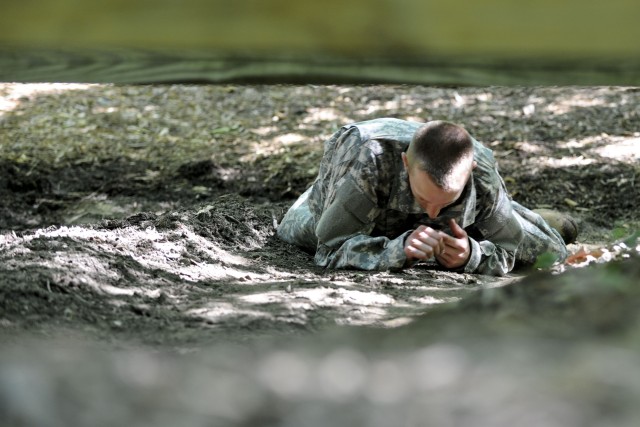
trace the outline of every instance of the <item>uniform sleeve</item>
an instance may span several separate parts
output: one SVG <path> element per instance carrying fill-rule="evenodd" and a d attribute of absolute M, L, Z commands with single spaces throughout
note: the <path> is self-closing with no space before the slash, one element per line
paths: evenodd
<path fill-rule="evenodd" d="M 503 276 L 512 270 L 514 266 L 517 248 L 524 237 L 522 227 L 513 209 L 509 198 L 503 185 L 499 185 L 493 206 L 473 224 L 481 239 L 475 239 L 470 236 L 471 252 L 470 259 L 464 268 L 465 272 L 499 276 Z"/>
<path fill-rule="evenodd" d="M 335 197 L 322 213 L 317 223 L 316 232 L 318 243 L 315 257 L 315 261 L 318 265 L 336 269 L 345 268 L 353 268 L 367 270 L 388 270 L 399 269 L 406 266 L 407 258 L 404 252 L 404 243 L 409 231 L 393 239 L 382 236 L 373 237 L 370 235 L 375 227 L 375 218 L 379 215 L 380 210 L 375 199 L 374 183 L 369 179 L 365 179 L 367 174 L 360 170 L 355 170 L 356 175 L 350 174 L 346 175 L 340 183 Z"/>

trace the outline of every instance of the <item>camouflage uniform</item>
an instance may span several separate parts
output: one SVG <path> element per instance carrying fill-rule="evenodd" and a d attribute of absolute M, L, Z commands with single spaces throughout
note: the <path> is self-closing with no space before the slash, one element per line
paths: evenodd
<path fill-rule="evenodd" d="M 470 260 L 460 271 L 496 275 L 506 274 L 513 268 L 515 262 L 533 263 L 538 255 L 546 251 L 555 252 L 562 260 L 567 256 L 566 248 L 559 234 L 537 214 L 512 201 L 498 172 L 491 150 L 474 140 L 474 155 L 477 165 L 460 198 L 453 204 L 443 209 L 435 220 L 430 219 L 413 197 L 401 156 L 421 123 L 384 118 L 344 126 L 326 142 L 318 176 L 313 184 L 288 211 L 278 229 L 278 237 L 315 253 L 315 264 L 332 268 L 355 268 L 369 270 L 399 269 L 411 265 L 404 252 L 405 240 L 412 231 L 422 224 L 451 233 L 448 226 L 449 219 L 454 218 L 468 233 L 471 246 Z"/>

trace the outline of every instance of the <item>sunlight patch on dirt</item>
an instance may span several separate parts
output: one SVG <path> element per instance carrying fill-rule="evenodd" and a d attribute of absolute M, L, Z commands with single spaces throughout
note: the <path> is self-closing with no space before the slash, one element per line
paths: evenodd
<path fill-rule="evenodd" d="M 261 136 L 266 136 L 272 133 L 276 133 L 279 129 L 275 126 L 261 126 L 261 127 L 250 129 L 250 132 Z"/>
<path fill-rule="evenodd" d="M 233 318 L 246 317 L 257 319 L 260 318 L 269 318 L 274 316 L 266 311 L 254 310 L 243 308 L 228 302 L 215 301 L 217 302 L 209 303 L 204 307 L 195 308 L 187 311 L 186 314 L 192 316 L 200 318 L 212 323 L 220 323 Z"/>
<path fill-rule="evenodd" d="M 277 144 L 281 144 L 285 146 L 291 144 L 300 142 L 305 140 L 307 137 L 298 133 L 289 133 L 281 135 L 274 137 L 273 142 Z"/>
<path fill-rule="evenodd" d="M 42 94 L 47 94 L 60 93 L 73 90 L 85 90 L 99 85 L 93 84 L 50 83 L 24 84 L 4 83 L 0 83 L 0 117 L 5 113 L 16 109 L 25 99 Z"/>
<path fill-rule="evenodd" d="M 565 98 L 560 98 L 555 102 L 549 103 L 544 110 L 557 115 L 566 114 L 577 108 L 584 108 L 608 105 L 605 99 L 593 96 L 595 94 L 575 93 L 577 94 L 570 95 Z"/>
<path fill-rule="evenodd" d="M 399 103 L 395 99 L 391 101 L 387 101 L 383 103 L 376 101 L 371 103 L 364 108 L 357 111 L 358 114 L 369 115 L 377 114 L 381 112 L 381 111 L 396 110 L 399 108 Z"/>
<path fill-rule="evenodd" d="M 597 148 L 593 151 L 599 155 L 608 158 L 632 164 L 636 164 L 640 159 L 640 138 L 622 138 L 624 139 L 617 138 L 613 142 L 605 146 Z"/>
<path fill-rule="evenodd" d="M 388 306 L 396 302 L 393 297 L 375 292 L 366 292 L 341 288 L 331 288 L 317 287 L 317 288 L 300 291 L 296 293 L 299 297 L 306 298 L 314 304 L 323 307 L 331 306 L 335 307 L 346 306 L 353 306 L 353 310 L 357 312 L 363 313 L 367 310 Z M 381 314 L 386 313 L 384 310 Z"/>
<path fill-rule="evenodd" d="M 286 133 L 254 143 L 251 151 L 246 155 L 240 158 L 241 161 L 249 161 L 256 158 L 256 156 L 266 156 L 283 153 L 287 151 L 287 147 L 304 141 L 308 139 L 307 136 L 297 133 Z"/>
<path fill-rule="evenodd" d="M 453 302 L 458 300 L 458 298 L 448 298 L 446 299 L 438 298 L 431 296 L 424 296 L 422 297 L 411 297 L 410 300 L 417 303 L 426 305 L 430 305 L 443 303 L 448 302 Z"/>
<path fill-rule="evenodd" d="M 37 262 L 33 262 L 34 265 L 41 265 L 54 271 L 57 269 L 69 271 L 73 271 L 73 276 L 74 280 L 81 284 L 90 286 L 98 290 L 101 284 L 107 282 L 116 281 L 122 276 L 115 271 L 109 268 L 108 261 L 97 258 L 91 253 L 82 253 L 65 245 L 53 254 L 51 261 Z M 66 272 L 61 274 L 66 276 Z"/>
<path fill-rule="evenodd" d="M 33 261 L 32 265 L 40 265 L 55 269 L 62 268 L 72 272 L 75 280 L 98 289 L 106 282 L 117 280 L 121 277 L 106 260 L 98 263 L 92 250 L 88 248 L 88 243 L 98 246 L 105 254 L 115 255 L 127 257 L 147 271 L 156 269 L 170 272 L 183 279 L 193 281 L 212 279 L 234 279 L 249 277 L 253 280 L 270 278 L 269 274 L 248 273 L 245 269 L 252 262 L 241 256 L 235 255 L 202 237 L 185 228 L 167 233 L 162 233 L 152 228 L 141 230 L 129 228 L 116 230 L 99 230 L 77 227 L 62 227 L 54 230 L 39 230 L 34 233 L 20 237 L 13 237 L 12 233 L 0 237 L 0 243 L 19 248 L 19 244 L 36 243 L 40 239 L 48 240 L 59 238 L 66 238 L 72 240 L 67 244 L 63 244 L 55 254 L 52 266 L 50 261 Z M 140 273 L 136 270 L 129 269 L 128 274 L 147 276 L 150 273 Z M 136 278 L 143 281 L 144 277 Z"/>
<path fill-rule="evenodd" d="M 607 135 L 602 135 L 590 136 L 580 139 L 572 139 L 566 142 L 560 142 L 559 145 L 562 148 L 567 148 L 570 150 L 577 150 L 588 151 L 592 147 L 600 143 L 604 140 L 602 139 L 607 137 Z"/>
<path fill-rule="evenodd" d="M 301 121 L 306 124 L 316 124 L 319 122 L 342 122 L 347 123 L 347 119 L 342 112 L 335 108 L 329 107 L 325 107 L 323 108 L 308 108 L 306 117 Z"/>
<path fill-rule="evenodd" d="M 560 147 L 569 149 L 572 152 L 580 153 L 581 156 L 588 156 L 601 161 L 602 158 L 608 159 L 630 164 L 636 164 L 640 158 L 640 132 L 634 132 L 631 137 L 627 136 L 622 136 L 610 135 L 603 133 L 597 136 L 592 136 L 580 139 L 575 139 L 559 144 Z"/>
<path fill-rule="evenodd" d="M 308 300 L 312 303 L 322 306 L 334 306 L 347 304 L 356 305 L 389 305 L 395 302 L 393 298 L 389 296 L 374 292 L 366 292 L 341 288 L 333 288 L 317 287 L 312 289 L 298 290 L 294 290 L 290 293 L 276 292 L 258 293 L 241 297 L 242 300 L 258 304 L 263 303 L 273 302 L 279 299 L 286 295 L 287 298 L 303 298 Z"/>
<path fill-rule="evenodd" d="M 338 287 L 320 283 L 309 282 L 303 284 L 304 288 L 286 288 L 236 296 L 236 306 L 252 305 L 256 310 L 260 309 L 283 315 L 283 307 L 286 315 L 281 321 L 306 323 L 308 318 L 320 315 L 325 317 L 327 309 L 332 313 L 333 323 L 341 325 L 371 325 L 375 324 L 385 327 L 396 327 L 410 323 L 415 315 L 423 312 L 425 306 L 420 301 L 406 300 L 399 300 L 389 294 L 369 290 L 364 286 L 353 285 L 358 289 L 348 289 L 342 286 Z M 428 304 L 435 304 L 438 299 L 434 298 Z"/>
<path fill-rule="evenodd" d="M 541 153 L 543 150 L 541 146 L 525 141 L 516 144 L 516 147 L 520 150 L 524 151 L 525 152 L 534 154 Z"/>
<path fill-rule="evenodd" d="M 581 155 L 579 156 L 565 156 L 560 158 L 556 158 L 545 156 L 541 156 L 534 158 L 530 159 L 530 163 L 544 167 L 557 168 L 564 168 L 574 166 L 584 166 L 593 164 L 598 162 L 595 159 L 587 158 Z"/>

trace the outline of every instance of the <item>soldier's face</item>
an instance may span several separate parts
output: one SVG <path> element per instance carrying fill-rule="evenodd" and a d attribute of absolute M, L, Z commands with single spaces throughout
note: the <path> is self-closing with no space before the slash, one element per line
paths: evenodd
<path fill-rule="evenodd" d="M 429 174 L 417 168 L 408 168 L 409 182 L 412 194 L 417 202 L 431 219 L 435 219 L 443 209 L 456 202 L 464 190 L 464 186 L 458 190 L 448 191 L 441 188 L 434 183 Z"/>

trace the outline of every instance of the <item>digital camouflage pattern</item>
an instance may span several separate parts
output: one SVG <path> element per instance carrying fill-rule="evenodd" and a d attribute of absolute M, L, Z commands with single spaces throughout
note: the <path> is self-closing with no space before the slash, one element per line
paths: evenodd
<path fill-rule="evenodd" d="M 408 146 L 415 132 L 423 123 L 384 118 L 344 126 L 324 143 L 324 154 L 316 181 L 288 211 L 278 229 L 279 238 L 315 253 L 315 264 L 332 268 L 355 268 L 369 270 L 399 269 L 411 265 L 404 252 L 405 238 L 421 224 L 450 233 L 448 221 L 453 218 L 468 232 L 471 245 L 470 259 L 461 271 L 502 276 L 512 270 L 516 261 L 531 264 L 539 254 L 549 251 L 564 259 L 567 254 L 562 238 L 537 214 L 512 201 L 499 174 L 491 150 L 474 140 L 474 158 L 478 164 L 458 201 L 442 210 L 435 220 L 430 219 L 413 197 L 401 156 Z"/>

